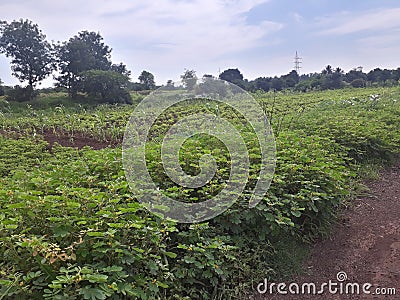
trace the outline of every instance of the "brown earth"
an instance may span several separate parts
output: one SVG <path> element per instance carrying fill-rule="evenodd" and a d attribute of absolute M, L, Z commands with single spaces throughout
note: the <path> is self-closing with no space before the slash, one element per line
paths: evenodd
<path fill-rule="evenodd" d="M 49 131 L 45 131 L 41 136 L 43 136 L 43 139 L 48 142 L 51 149 L 55 143 L 57 143 L 65 147 L 75 147 L 80 149 L 86 146 L 89 146 L 96 150 L 102 149 L 108 147 L 114 147 L 118 145 L 118 141 L 99 141 L 99 140 L 81 133 L 74 133 L 73 135 L 69 134 L 55 134 Z"/>
<path fill-rule="evenodd" d="M 336 225 L 330 238 L 316 243 L 312 250 L 310 257 L 305 264 L 306 274 L 300 275 L 291 281 L 299 284 L 300 288 L 302 283 L 315 283 L 318 291 L 321 283 L 329 282 L 340 283 L 337 278 L 338 272 L 345 272 L 348 278 L 343 281 L 343 286 L 347 283 L 359 283 L 361 288 L 364 283 L 371 283 L 370 295 L 361 293 L 357 295 L 330 293 L 326 287 L 324 294 L 314 295 L 272 295 L 266 293 L 256 299 L 382 299 L 400 299 L 400 162 L 391 168 L 382 171 L 378 180 L 365 183 L 370 189 L 368 196 L 357 198 L 351 207 L 345 211 L 341 222 Z M 397 295 L 376 295 L 376 288 L 395 288 Z"/>
<path fill-rule="evenodd" d="M 85 146 L 89 146 L 96 150 L 102 149 L 108 147 L 115 147 L 121 143 L 120 141 L 110 140 L 105 141 L 101 141 L 95 138 L 91 137 L 79 132 L 75 132 L 74 134 L 62 132 L 55 133 L 51 131 L 45 131 L 37 135 L 49 143 L 50 152 L 56 142 L 57 143 L 65 147 L 72 147 L 80 149 Z M 18 138 L 24 135 L 11 131 L 0 131 L 0 135 L 8 136 L 14 138 Z"/>

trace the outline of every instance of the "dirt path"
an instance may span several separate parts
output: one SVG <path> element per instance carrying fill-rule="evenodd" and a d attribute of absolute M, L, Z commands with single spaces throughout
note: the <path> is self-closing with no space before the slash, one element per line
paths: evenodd
<path fill-rule="evenodd" d="M 353 207 L 345 212 L 344 221 L 336 226 L 330 239 L 318 242 L 313 249 L 309 259 L 306 263 L 307 274 L 299 276 L 292 281 L 299 284 L 301 289 L 301 283 L 316 283 L 317 291 L 322 283 L 329 283 L 329 279 L 335 283 L 340 283 L 337 278 L 338 272 L 346 272 L 347 279 L 342 281 L 344 288 L 347 283 L 358 283 L 361 288 L 364 283 L 371 283 L 372 287 L 368 289 L 372 294 L 349 295 L 345 293 L 330 294 L 327 286 L 323 295 L 306 295 L 294 296 L 289 294 L 285 295 L 271 295 L 267 293 L 261 299 L 400 299 L 400 163 L 395 166 L 381 172 L 380 179 L 366 184 L 370 189 L 369 195 L 356 200 Z M 376 290 L 377 287 L 384 288 L 396 288 L 396 295 L 376 295 L 376 293 L 384 290 Z M 386 290 L 386 294 L 394 291 Z"/>

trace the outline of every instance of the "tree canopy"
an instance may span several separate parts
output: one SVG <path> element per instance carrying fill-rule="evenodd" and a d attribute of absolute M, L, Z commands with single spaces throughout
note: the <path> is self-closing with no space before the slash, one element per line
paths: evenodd
<path fill-rule="evenodd" d="M 21 20 L 8 23 L 3 20 L 0 24 L 0 52 L 12 58 L 11 63 L 12 74 L 19 80 L 22 82 L 27 82 L 30 91 L 34 89 L 35 85 L 51 74 L 55 67 L 52 49 L 52 46 L 46 41 L 46 37 L 39 28 L 37 24 L 33 24 L 31 20 Z"/>
<path fill-rule="evenodd" d="M 112 66 L 110 58 L 111 56 L 111 50 L 108 46 L 104 44 L 102 36 L 98 33 L 85 31 L 82 31 L 68 41 L 58 45 L 57 48 L 57 52 L 58 68 L 61 75 L 56 78 L 58 82 L 58 86 L 67 88 L 72 97 L 75 97 L 80 88 L 81 73 L 90 70 L 110 70 Z M 121 69 L 121 66 L 114 66 L 115 69 Z"/>
<path fill-rule="evenodd" d="M 198 79 L 196 73 L 196 71 L 194 70 L 185 69 L 185 73 L 180 76 L 182 81 L 187 89 L 190 90 L 192 90 L 196 84 Z"/>
<path fill-rule="evenodd" d="M 100 97 L 104 102 L 115 103 L 131 103 L 131 99 L 128 92 L 125 90 L 127 86 L 129 81 L 129 77 L 121 73 L 110 70 L 89 70 L 81 73 L 82 87 L 82 91 L 83 91 L 95 97 Z"/>
<path fill-rule="evenodd" d="M 153 74 L 147 71 L 143 70 L 138 78 L 138 79 L 144 90 L 151 90 L 155 88 L 156 86 L 154 76 Z"/>

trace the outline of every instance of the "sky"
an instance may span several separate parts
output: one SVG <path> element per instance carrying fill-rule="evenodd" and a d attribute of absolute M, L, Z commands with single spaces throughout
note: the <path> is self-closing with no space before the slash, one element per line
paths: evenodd
<path fill-rule="evenodd" d="M 395 69 L 400 67 L 400 1 L 396 0 L 207 0 L 112 0 L 79 0 L 0 0 L 0 20 L 10 21 L 27 18 L 37 24 L 50 41 L 65 41 L 84 30 L 99 32 L 103 36 L 105 43 L 112 48 L 112 59 L 114 63 L 124 62 L 132 73 L 131 77 L 134 82 L 143 70 L 153 73 L 158 84 L 164 84 L 170 79 L 176 82 L 185 69 L 195 70 L 198 77 L 208 74 L 216 76 L 227 68 L 238 68 L 247 79 L 287 74 L 294 68 L 294 58 L 296 51 L 302 59 L 300 74 L 319 72 L 328 64 L 348 71 L 362 65 L 364 72 L 378 67 Z M 19 84 L 11 74 L 9 59 L 0 54 L 0 79 L 8 85 Z M 43 82 L 42 86 L 50 86 L 53 82 L 51 77 Z"/>

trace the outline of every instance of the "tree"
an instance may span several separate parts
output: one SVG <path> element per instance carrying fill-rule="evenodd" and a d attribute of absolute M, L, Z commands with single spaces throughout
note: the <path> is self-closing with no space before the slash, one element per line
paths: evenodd
<path fill-rule="evenodd" d="M 1 22 L 0 27 L 1 36 L 0 39 L 0 53 L 4 53 L 8 57 L 12 57 L 11 64 L 12 73 L 19 81 L 28 83 L 27 90 L 31 96 L 35 85 L 51 74 L 55 67 L 51 44 L 46 41 L 46 37 L 39 28 L 37 24 L 33 24 L 31 20 L 21 20 L 23 19 L 9 23 L 5 22 Z"/>
<path fill-rule="evenodd" d="M 274 77 L 271 82 L 271 88 L 275 89 L 273 90 L 281 91 L 284 87 L 284 82 L 282 78 Z"/>
<path fill-rule="evenodd" d="M 165 88 L 169 90 L 173 90 L 175 88 L 173 80 L 169 79 L 166 84 Z"/>
<path fill-rule="evenodd" d="M 195 91 L 196 89 L 196 94 L 208 95 L 212 95 L 215 97 L 226 97 L 228 94 L 231 87 L 228 85 L 223 81 L 212 78 L 214 77 L 203 76 L 203 80 L 196 86 Z"/>
<path fill-rule="evenodd" d="M 76 97 L 77 94 L 81 87 L 80 85 L 81 73 L 90 70 L 104 70 L 104 71 L 112 69 L 112 65 L 110 60 L 111 50 L 108 46 L 103 43 L 103 38 L 99 33 L 83 31 L 69 40 L 69 41 L 57 46 L 58 65 L 61 75 L 56 78 L 58 82 L 58 86 L 67 88 L 72 97 Z M 126 69 L 121 66 L 114 66 L 113 68 L 120 71 L 125 72 Z"/>
<path fill-rule="evenodd" d="M 271 86 L 271 80 L 273 79 L 264 77 L 260 77 L 256 79 L 255 79 L 252 84 L 253 84 L 253 90 L 262 90 L 266 92 L 270 90 Z"/>
<path fill-rule="evenodd" d="M 289 74 L 282 76 L 282 77 L 285 82 L 285 86 L 291 88 L 295 87 L 295 86 L 299 81 L 299 76 L 297 72 L 298 71 L 292 70 Z"/>
<path fill-rule="evenodd" d="M 367 75 L 360 70 L 358 69 L 352 69 L 354 70 L 350 70 L 345 76 L 346 81 L 350 83 L 358 79 L 364 80 L 364 82 L 367 78 Z"/>
<path fill-rule="evenodd" d="M 155 88 L 156 86 L 153 74 L 147 71 L 143 70 L 141 74 L 138 78 L 140 83 L 145 90 L 151 90 Z"/>
<path fill-rule="evenodd" d="M 331 74 L 333 73 L 332 68 L 332 66 L 331 65 L 327 65 L 323 71 L 322 70 L 322 74 L 326 75 Z"/>
<path fill-rule="evenodd" d="M 126 90 L 129 81 L 129 77 L 118 72 L 113 71 L 109 70 L 106 71 L 102 70 L 90 70 L 84 72 L 81 74 L 82 86 L 82 90 L 87 93 L 94 97 L 100 97 L 102 101 L 105 101 L 111 103 L 131 103 L 131 99 L 129 94 Z"/>
<path fill-rule="evenodd" d="M 338 89 L 343 87 L 344 86 L 343 77 L 343 71 L 340 67 L 336 68 L 334 72 L 332 71 L 332 67 L 328 65 L 324 71 L 322 73 L 324 74 L 322 84 L 322 89 Z"/>
<path fill-rule="evenodd" d="M 131 75 L 131 71 L 128 70 L 126 65 L 121 62 L 122 63 L 116 64 L 112 64 L 110 70 L 125 75 L 129 77 Z"/>
<path fill-rule="evenodd" d="M 351 81 L 350 85 L 355 88 L 361 88 L 366 86 L 366 83 L 364 79 L 360 78 L 357 78 L 352 81 Z"/>
<path fill-rule="evenodd" d="M 219 75 L 219 79 L 227 81 L 237 85 L 243 88 L 244 88 L 245 84 L 244 83 L 243 76 L 240 71 L 236 68 L 237 69 L 228 69 L 224 71 Z"/>
<path fill-rule="evenodd" d="M 380 68 L 376 68 L 372 70 L 367 74 L 367 79 L 371 82 L 379 82 L 381 77 L 382 71 Z"/>
<path fill-rule="evenodd" d="M 5 93 L 2 80 L 0 78 L 0 96 L 4 96 Z"/>
<path fill-rule="evenodd" d="M 196 72 L 194 70 L 190 70 L 186 69 L 185 70 L 184 74 L 180 76 L 185 86 L 188 90 L 192 90 L 196 84 L 197 80 Z"/>

